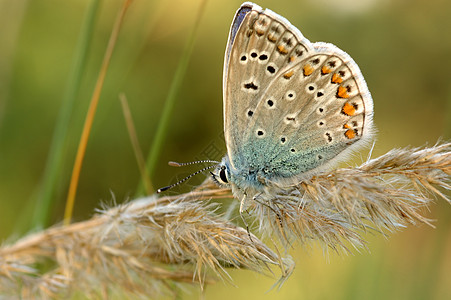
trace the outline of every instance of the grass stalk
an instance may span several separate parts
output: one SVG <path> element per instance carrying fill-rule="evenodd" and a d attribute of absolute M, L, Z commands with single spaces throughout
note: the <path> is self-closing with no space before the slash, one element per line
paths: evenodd
<path fill-rule="evenodd" d="M 173 109 L 185 75 L 195 42 L 201 19 L 207 3 L 207 0 L 202 0 L 199 7 L 193 27 L 187 40 L 179 62 L 166 99 L 156 133 L 152 143 L 151 149 L 147 158 L 147 168 L 151 179 L 155 173 L 155 169 L 159 158 L 163 148 L 164 139 L 167 133 Z M 139 186 L 138 193 L 143 189 Z"/>
<path fill-rule="evenodd" d="M 42 228 L 48 225 L 51 208 L 55 206 L 55 191 L 60 183 L 62 166 L 64 159 L 64 149 L 71 116 L 75 100 L 78 94 L 81 83 L 82 76 L 84 72 L 89 48 L 98 12 L 100 0 L 92 0 L 87 9 L 80 33 L 68 81 L 62 100 L 62 104 L 54 132 L 39 191 L 37 197 L 34 202 L 35 207 L 32 221 L 31 228 Z"/>
<path fill-rule="evenodd" d="M 100 70 L 92 97 L 90 103 L 84 125 L 74 165 L 67 197 L 64 218 L 64 224 L 69 224 L 71 219 L 73 210 L 78 183 L 82 165 L 90 133 L 100 97 L 108 67 L 118 38 L 119 32 L 123 22 L 127 9 L 133 0 L 124 0 L 123 4 L 116 19 L 107 47 Z"/>
<path fill-rule="evenodd" d="M 129 135 L 134 152 L 138 167 L 139 168 L 143 184 L 147 195 L 153 194 L 154 190 L 151 181 L 146 168 L 145 163 L 144 157 L 139 143 L 136 131 L 130 110 L 126 96 L 122 92 L 119 96 L 121 103 L 123 112 Z"/>

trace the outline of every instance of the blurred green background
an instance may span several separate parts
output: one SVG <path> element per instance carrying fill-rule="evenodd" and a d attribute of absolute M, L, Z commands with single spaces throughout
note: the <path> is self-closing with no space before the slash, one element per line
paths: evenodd
<path fill-rule="evenodd" d="M 331 42 L 350 54 L 360 66 L 373 96 L 378 134 L 373 156 L 378 156 L 395 147 L 432 145 L 440 138 L 451 138 L 451 86 L 447 74 L 451 67 L 451 2 L 443 0 L 377 0 L 351 1 L 303 0 L 291 1 L 258 1 L 259 6 L 267 7 L 284 16 L 310 40 Z M 5 241 L 28 230 L 58 114 L 69 76 L 81 26 L 90 0 L 39 0 L 0 0 L 0 240 Z M 88 219 L 101 202 L 111 202 L 113 193 L 117 203 L 134 197 L 140 178 L 118 98 L 120 92 L 126 93 L 144 154 L 149 151 L 168 91 L 189 33 L 195 22 L 200 0 L 147 1 L 135 0 L 127 13 L 109 69 L 88 146 L 79 184 L 74 215 L 75 220 Z M 262 299 L 451 299 L 451 207 L 440 199 L 425 214 L 436 220 L 436 229 L 425 226 L 407 228 L 388 237 L 368 235 L 370 253 L 365 251 L 348 256 L 324 255 L 318 246 L 290 250 L 297 264 L 294 274 L 279 291 L 267 292 L 275 280 L 245 271 L 231 271 L 236 288 L 220 282 L 206 289 L 206 299 L 243 299 L 256 296 Z M 175 169 L 167 166 L 168 160 L 187 161 L 205 157 L 206 153 L 218 147 L 223 154 L 225 149 L 222 139 L 222 78 L 223 56 L 230 23 L 241 1 L 209 0 L 206 7 L 186 75 L 179 93 L 163 148 L 152 182 L 157 189 L 196 169 Z M 62 171 L 54 198 L 50 224 L 62 221 L 65 199 L 75 154 L 88 105 L 115 17 L 122 1 L 102 1 L 97 15 L 85 69 L 71 118 Z M 201 175 L 184 185 L 170 193 L 186 191 L 203 180 Z M 193 288 L 181 298 L 194 299 L 199 298 L 199 290 Z M 348 163 L 357 164 L 366 158 L 366 151 Z"/>

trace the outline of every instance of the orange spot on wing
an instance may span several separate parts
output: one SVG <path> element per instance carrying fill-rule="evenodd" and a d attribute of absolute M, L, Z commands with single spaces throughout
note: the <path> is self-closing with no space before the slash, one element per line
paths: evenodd
<path fill-rule="evenodd" d="M 278 45 L 277 49 L 279 53 L 283 54 L 287 54 L 288 52 L 286 48 L 282 45 Z"/>
<path fill-rule="evenodd" d="M 347 102 L 348 103 L 345 103 L 342 109 L 342 113 L 348 116 L 352 116 L 354 115 L 356 111 L 355 107 L 351 104 Z"/>
<path fill-rule="evenodd" d="M 277 38 L 273 35 L 271 34 L 267 36 L 267 39 L 271 42 L 275 43 L 277 40 Z"/>
<path fill-rule="evenodd" d="M 349 98 L 349 94 L 347 92 L 347 88 L 343 87 L 344 86 L 339 86 L 337 90 L 337 92 L 336 96 L 339 98 Z"/>
<path fill-rule="evenodd" d="M 283 75 L 284 78 L 287 79 L 291 78 L 294 74 L 294 71 L 292 70 L 288 72 Z"/>
<path fill-rule="evenodd" d="M 303 68 L 303 72 L 304 76 L 308 76 L 312 74 L 314 70 L 314 69 L 310 64 L 306 64 Z"/>
<path fill-rule="evenodd" d="M 338 74 L 336 73 L 335 72 L 332 76 L 331 82 L 334 83 L 342 83 L 343 81 L 342 77 Z"/>
<path fill-rule="evenodd" d="M 326 66 L 324 66 L 321 68 L 321 72 L 323 75 L 331 73 L 332 70 L 328 67 Z"/>
<path fill-rule="evenodd" d="M 289 61 L 292 62 L 295 60 L 295 56 L 290 56 Z"/>
<path fill-rule="evenodd" d="M 342 127 L 345 129 L 349 129 L 352 127 L 350 125 L 346 124 Z"/>
<path fill-rule="evenodd" d="M 257 35 L 261 36 L 266 32 L 264 30 L 260 29 L 256 29 L 256 31 Z"/>
<path fill-rule="evenodd" d="M 351 139 L 355 138 L 356 136 L 356 132 L 354 130 L 350 129 L 349 129 L 344 133 L 346 138 Z"/>

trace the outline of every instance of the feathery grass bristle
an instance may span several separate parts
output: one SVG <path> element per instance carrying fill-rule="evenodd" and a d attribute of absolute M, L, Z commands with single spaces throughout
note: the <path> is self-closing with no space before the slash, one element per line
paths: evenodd
<path fill-rule="evenodd" d="M 3 245 L 0 249 L 0 294 L 27 297 L 66 297 L 75 292 L 106 297 L 111 293 L 143 296 L 177 292 L 177 287 L 187 283 L 197 283 L 202 287 L 217 278 L 231 281 L 226 269 L 243 268 L 262 273 L 271 274 L 273 265 L 281 269 L 280 284 L 291 274 L 294 265 L 290 257 L 282 257 L 277 247 L 273 250 L 254 235 L 223 217 L 218 211 L 219 206 L 211 199 L 231 197 L 230 190 L 217 188 L 210 178 L 191 192 L 175 196 L 143 198 L 110 208 L 99 210 L 97 215 L 87 221 L 48 229 L 24 238 L 11 245 Z M 321 174 L 288 187 L 274 187 L 271 192 L 258 195 L 251 203 L 248 212 L 260 223 L 260 232 L 271 237 L 276 236 L 287 247 L 297 241 L 304 243 L 314 239 L 335 250 L 365 247 L 364 232 L 370 230 L 382 232 L 395 230 L 408 224 L 432 223 L 421 213 L 435 195 L 451 202 L 440 189 L 450 190 L 449 180 L 451 173 L 451 143 L 423 149 L 395 149 L 378 158 L 370 160 L 355 168 L 344 168 Z"/>
<path fill-rule="evenodd" d="M 431 225 L 431 220 L 423 216 L 421 210 L 431 202 L 436 195 L 450 202 L 449 198 L 436 187 L 450 191 L 449 178 L 451 171 L 451 143 L 423 149 L 394 149 L 378 158 L 370 160 L 355 168 L 343 168 L 324 173 L 289 187 L 275 187 L 268 193 L 259 195 L 251 207 L 258 217 L 261 231 L 265 233 L 275 233 L 286 245 L 295 240 L 305 241 L 311 239 L 320 241 L 333 249 L 347 249 L 346 242 L 357 247 L 364 247 L 364 240 L 360 233 L 370 230 L 382 231 L 387 230 L 391 231 L 407 225 L 423 223 Z"/>
<path fill-rule="evenodd" d="M 246 230 L 235 225 L 216 214 L 217 204 L 206 204 L 209 198 L 223 194 L 225 190 L 215 189 L 189 193 L 179 196 L 158 198 L 154 197 L 145 198 L 102 211 L 90 220 L 63 227 L 57 227 L 29 236 L 11 246 L 3 246 L 0 250 L 0 294 L 39 295 L 43 297 L 67 296 L 68 291 L 80 290 L 87 294 L 117 288 L 132 294 L 144 295 L 169 292 L 168 286 L 181 283 L 198 282 L 201 286 L 212 281 L 206 277 L 209 272 L 227 280 L 226 268 L 244 268 L 259 272 L 271 271 L 269 265 L 279 265 L 284 273 L 291 268 L 291 261 L 280 257 L 254 235 L 251 240 Z M 32 266 L 44 260 L 49 260 L 54 264 L 50 271 L 41 272 Z"/>

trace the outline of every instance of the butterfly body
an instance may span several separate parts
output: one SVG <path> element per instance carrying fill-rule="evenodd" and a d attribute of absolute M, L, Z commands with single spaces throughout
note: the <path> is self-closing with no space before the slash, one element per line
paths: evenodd
<path fill-rule="evenodd" d="M 312 43 L 303 36 L 300 31 L 282 17 L 267 9 L 263 10 L 257 5 L 247 2 L 238 9 L 231 27 L 225 56 L 223 85 L 224 99 L 224 129 L 227 153 L 212 176 L 219 182 L 230 185 L 236 197 L 253 196 L 275 186 L 295 183 L 330 167 L 370 140 L 373 134 L 373 102 L 360 70 L 350 56 L 332 44 L 324 43 Z"/>

